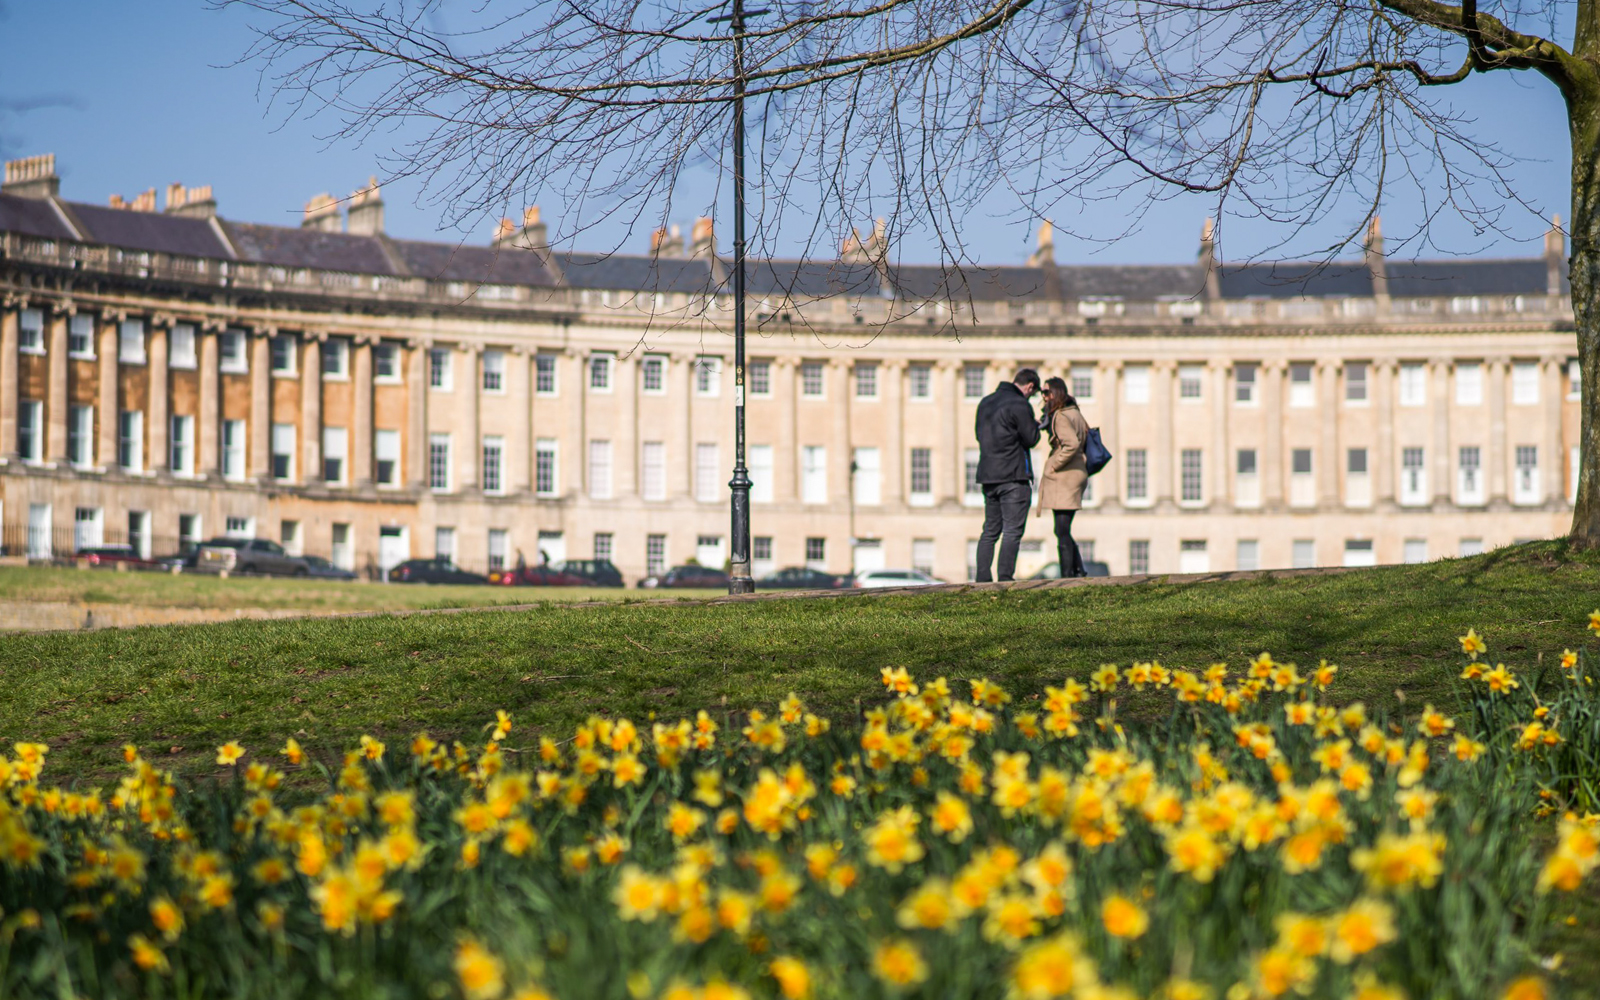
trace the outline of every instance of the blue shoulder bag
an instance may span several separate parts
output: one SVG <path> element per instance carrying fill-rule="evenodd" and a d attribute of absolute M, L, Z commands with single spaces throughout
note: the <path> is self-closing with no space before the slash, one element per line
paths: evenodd
<path fill-rule="evenodd" d="M 1088 476 L 1093 476 L 1104 468 L 1113 457 L 1104 444 L 1098 428 L 1089 428 L 1084 444 L 1084 453 Z"/>

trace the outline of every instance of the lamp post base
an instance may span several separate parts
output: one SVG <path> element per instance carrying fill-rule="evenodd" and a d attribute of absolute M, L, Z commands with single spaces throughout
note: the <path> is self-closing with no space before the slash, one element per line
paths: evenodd
<path fill-rule="evenodd" d="M 755 581 L 749 577 L 730 577 L 728 588 L 729 595 L 753 594 L 755 591 Z"/>

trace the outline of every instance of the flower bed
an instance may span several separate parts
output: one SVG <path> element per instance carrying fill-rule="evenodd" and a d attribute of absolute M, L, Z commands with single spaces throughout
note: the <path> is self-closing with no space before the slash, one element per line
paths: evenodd
<path fill-rule="evenodd" d="M 1333 700 L 1338 667 L 1299 668 L 1262 654 L 1243 668 L 1109 667 L 1022 700 L 985 679 L 919 681 L 885 667 L 886 702 L 836 731 L 791 695 L 773 715 L 646 722 L 595 718 L 562 743 L 547 737 L 517 753 L 514 721 L 502 712 L 481 746 L 443 746 L 420 734 L 405 754 L 370 738 L 327 768 L 292 740 L 270 756 L 229 743 L 217 750 L 230 781 L 187 789 L 129 746 L 127 777 L 109 793 L 44 785 L 46 746 L 22 743 L 0 767 L 0 996 L 559 998 L 722 1000 L 744 997 L 1252 998 L 1289 995 L 1340 998 L 1545 997 L 1540 950 L 1562 894 L 1578 889 L 1600 861 L 1600 705 L 1587 656 L 1569 652 L 1522 673 L 1486 659 L 1484 640 L 1468 632 L 1457 706 L 1412 706 L 1393 716 Z M 322 770 L 326 792 L 311 795 L 286 772 Z M 1164 722 L 1119 722 L 1130 698 Z"/>

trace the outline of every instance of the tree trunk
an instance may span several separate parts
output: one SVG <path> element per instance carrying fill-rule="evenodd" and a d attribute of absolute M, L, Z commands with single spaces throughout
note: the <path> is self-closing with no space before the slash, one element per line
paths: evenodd
<path fill-rule="evenodd" d="M 1580 93 L 1567 95 L 1572 149 L 1572 182 L 1571 251 L 1569 271 L 1581 377 L 1581 426 L 1579 438 L 1580 467 L 1570 541 L 1576 548 L 1600 549 L 1600 94 Z M 1565 456 L 1556 455 L 1548 460 L 1565 461 Z"/>

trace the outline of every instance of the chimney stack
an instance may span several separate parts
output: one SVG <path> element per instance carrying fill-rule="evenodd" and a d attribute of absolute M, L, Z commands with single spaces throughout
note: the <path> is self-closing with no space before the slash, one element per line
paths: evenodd
<path fill-rule="evenodd" d="M 1553 296 L 1561 295 L 1561 283 L 1564 270 L 1567 266 L 1565 237 L 1561 227 L 1561 219 L 1559 214 L 1552 216 L 1551 227 L 1544 237 L 1544 256 L 1547 268 L 1547 293 Z"/>
<path fill-rule="evenodd" d="M 1053 265 L 1055 261 L 1053 241 L 1053 223 L 1047 219 L 1041 221 L 1037 235 L 1037 248 L 1028 261 L 1028 265 L 1032 267 L 1043 267 Z"/>
<path fill-rule="evenodd" d="M 1200 249 L 1198 259 L 1204 271 L 1204 295 L 1207 300 L 1221 299 L 1219 269 L 1216 259 L 1215 232 L 1215 221 L 1207 217 L 1203 225 Z"/>
<path fill-rule="evenodd" d="M 128 206 L 132 211 L 153 213 L 157 211 L 157 193 L 155 188 L 151 188 L 137 196 Z"/>
<path fill-rule="evenodd" d="M 328 232 L 341 232 L 343 227 L 338 202 L 327 192 L 315 196 L 305 204 L 302 228 Z"/>
<path fill-rule="evenodd" d="M 548 249 L 548 228 L 542 221 L 540 206 L 534 205 L 525 209 L 522 229 L 517 245 L 525 249 L 543 251 Z"/>
<path fill-rule="evenodd" d="M 676 225 L 657 229 L 652 233 L 651 242 L 651 255 L 656 257 L 674 259 L 685 257 L 684 242 L 680 227 Z"/>
<path fill-rule="evenodd" d="M 347 216 L 347 232 L 359 235 L 378 235 L 384 233 L 384 206 L 376 177 L 372 175 L 366 185 L 353 192 L 350 198 Z"/>
<path fill-rule="evenodd" d="M 498 224 L 492 243 L 496 248 L 509 247 L 539 252 L 547 250 L 547 228 L 542 222 L 539 206 L 531 206 L 525 209 L 523 223 L 520 228 L 510 218 L 502 218 Z"/>
<path fill-rule="evenodd" d="M 712 219 L 708 217 L 701 217 L 696 220 L 691 235 L 691 257 L 696 258 L 715 255 L 715 245 L 714 224 Z"/>
<path fill-rule="evenodd" d="M 1380 217 L 1375 213 L 1369 224 L 1364 241 L 1364 259 L 1371 278 L 1373 294 L 1376 299 L 1385 300 L 1389 297 L 1386 270 L 1386 263 Z"/>
<path fill-rule="evenodd" d="M 42 199 L 59 196 L 60 182 L 55 170 L 55 157 L 53 153 L 49 153 L 6 162 L 4 166 L 4 179 L 0 186 L 0 193 L 35 199 Z"/>
<path fill-rule="evenodd" d="M 871 234 L 865 241 L 861 238 L 858 230 L 852 227 L 851 236 L 843 241 L 841 249 L 841 260 L 850 263 L 866 263 L 880 266 L 886 259 L 888 254 L 887 224 L 885 219 L 877 218 Z"/>
<path fill-rule="evenodd" d="M 174 215 L 193 218 L 209 218 L 216 216 L 216 204 L 210 184 L 187 189 L 182 183 L 173 183 L 167 188 L 165 213 Z"/>

